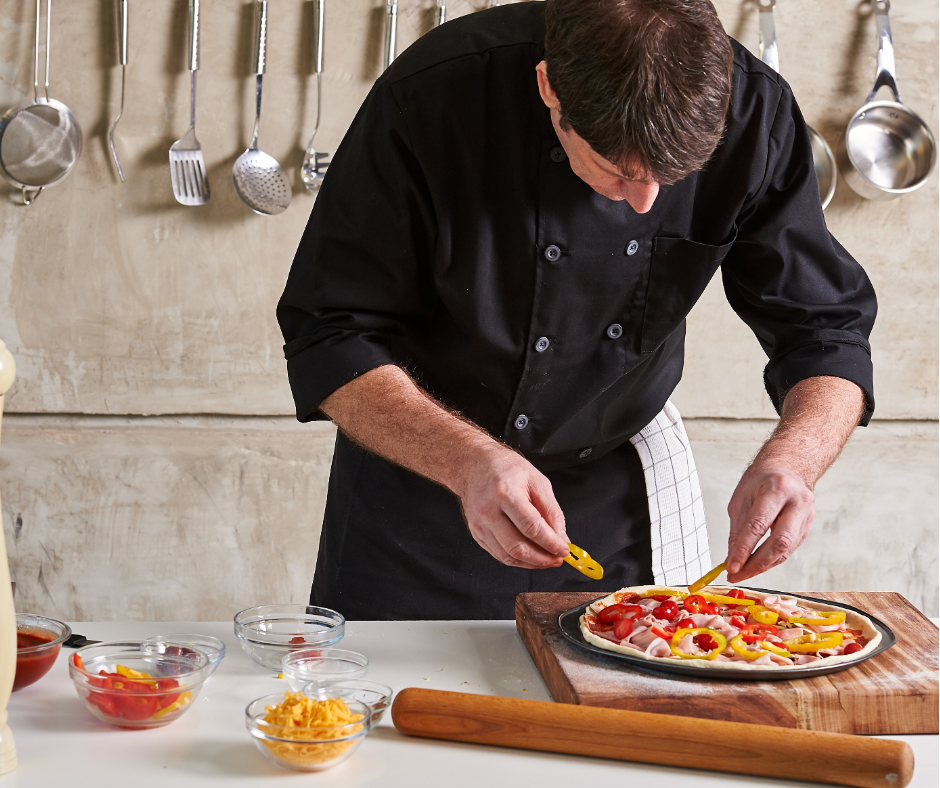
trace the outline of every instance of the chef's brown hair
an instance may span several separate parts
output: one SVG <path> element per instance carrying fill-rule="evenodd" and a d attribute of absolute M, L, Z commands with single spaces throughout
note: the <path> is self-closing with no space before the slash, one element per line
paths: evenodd
<path fill-rule="evenodd" d="M 560 102 L 562 129 L 572 129 L 596 151 L 630 177 L 651 177 L 662 184 L 674 183 L 704 166 L 721 140 L 730 99 L 733 52 L 712 3 L 707 0 L 548 0 L 546 8 L 546 58 L 548 79 Z"/>

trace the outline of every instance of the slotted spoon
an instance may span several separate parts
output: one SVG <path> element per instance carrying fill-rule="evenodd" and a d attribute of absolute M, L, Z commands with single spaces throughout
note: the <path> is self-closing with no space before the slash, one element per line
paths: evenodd
<path fill-rule="evenodd" d="M 325 0 L 316 0 L 316 67 L 317 89 L 317 110 L 315 126 L 310 138 L 306 149 L 301 171 L 304 184 L 307 189 L 312 192 L 318 191 L 330 163 L 329 153 L 317 152 L 314 148 L 314 139 L 318 131 L 320 123 L 322 102 L 322 81 L 324 38 L 324 24 Z"/>
<path fill-rule="evenodd" d="M 282 213 L 289 206 L 292 195 L 291 184 L 285 172 L 274 158 L 258 149 L 258 140 L 262 94 L 262 82 L 265 66 L 267 11 L 267 0 L 257 0 L 257 33 L 255 53 L 256 95 L 256 115 L 251 145 L 236 161 L 233 167 L 233 182 L 238 195 L 247 206 L 260 215 L 274 215 Z"/>
<path fill-rule="evenodd" d="M 191 122 L 186 134 L 171 146 L 169 156 L 172 186 L 176 200 L 183 205 L 192 206 L 205 204 L 210 198 L 210 189 L 201 147 L 195 136 L 195 113 L 196 71 L 198 70 L 199 0 L 190 0 L 189 7 L 190 17 L 189 60 L 191 74 Z"/>

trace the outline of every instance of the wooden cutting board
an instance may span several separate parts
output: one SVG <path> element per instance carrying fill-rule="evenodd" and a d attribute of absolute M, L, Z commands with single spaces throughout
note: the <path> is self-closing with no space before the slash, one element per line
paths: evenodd
<path fill-rule="evenodd" d="M 769 681 L 702 680 L 634 668 L 614 658 L 591 653 L 565 640 L 557 628 L 558 613 L 605 595 L 605 593 L 523 593 L 516 598 L 516 628 L 554 699 L 558 702 L 852 734 L 937 734 L 940 711 L 938 700 L 938 628 L 899 594 L 879 592 L 810 593 L 805 595 L 847 604 L 869 612 L 889 626 L 899 639 L 894 647 L 845 671 L 808 679 Z"/>

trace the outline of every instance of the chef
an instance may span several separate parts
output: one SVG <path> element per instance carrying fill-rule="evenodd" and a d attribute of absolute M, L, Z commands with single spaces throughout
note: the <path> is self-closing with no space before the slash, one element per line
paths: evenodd
<path fill-rule="evenodd" d="M 550 0 L 502 6 L 449 22 L 418 40 L 377 80 L 333 159 L 295 258 L 278 311 L 298 420 L 331 419 L 338 428 L 311 603 L 337 609 L 352 619 L 510 619 L 519 592 L 595 590 L 601 587 L 563 563 L 570 541 L 588 550 L 606 569 L 602 590 L 640 583 L 688 583 L 711 567 L 698 479 L 678 412 L 667 400 L 681 377 L 686 316 L 719 267 L 727 298 L 768 354 L 764 385 L 782 419 L 740 481 L 730 502 L 729 581 L 740 582 L 784 561 L 805 538 L 813 520 L 812 489 L 857 425 L 868 423 L 873 407 L 869 336 L 876 312 L 875 294 L 863 270 L 828 232 L 821 210 L 807 130 L 788 85 L 725 34 L 708 0 Z"/>

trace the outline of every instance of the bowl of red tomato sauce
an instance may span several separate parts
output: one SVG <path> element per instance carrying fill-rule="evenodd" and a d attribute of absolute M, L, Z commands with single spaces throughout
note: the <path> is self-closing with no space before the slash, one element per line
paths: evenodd
<path fill-rule="evenodd" d="M 43 677 L 49 671 L 56 660 L 63 644 L 71 634 L 71 629 L 65 623 L 46 617 L 30 614 L 17 614 L 17 660 L 13 691 L 17 691 L 34 683 Z"/>
<path fill-rule="evenodd" d="M 147 650 L 142 642 L 105 642 L 78 649 L 69 659 L 69 672 L 78 693 L 91 713 L 101 721 L 120 728 L 151 728 L 163 726 L 177 719 L 191 707 L 210 671 L 210 661 L 205 653 L 195 648 L 178 649 L 179 653 L 159 653 Z"/>

